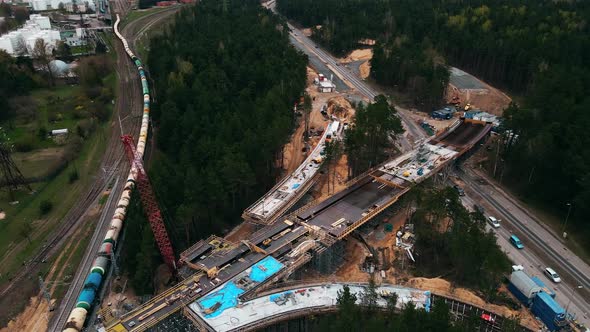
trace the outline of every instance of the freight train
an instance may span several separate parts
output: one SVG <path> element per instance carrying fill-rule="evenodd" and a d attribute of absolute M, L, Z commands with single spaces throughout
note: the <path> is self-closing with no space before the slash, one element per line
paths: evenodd
<path fill-rule="evenodd" d="M 82 290 L 78 297 L 75 307 L 71 312 L 64 328 L 64 332 L 76 332 L 82 330 L 88 314 L 91 310 L 105 276 L 107 274 L 112 254 L 117 244 L 117 240 L 120 234 L 137 176 L 137 169 L 132 166 L 116 209 L 110 223 L 110 226 L 106 234 L 86 279 Z M 121 19 L 118 14 L 114 27 L 114 31 L 117 37 L 123 44 L 126 52 L 137 68 L 141 80 L 144 104 L 143 105 L 143 114 L 139 137 L 137 144 L 137 153 L 143 156 L 146 144 L 149 124 L 150 102 L 149 86 L 141 60 L 133 53 L 129 46 L 127 41 L 119 31 L 118 27 Z"/>

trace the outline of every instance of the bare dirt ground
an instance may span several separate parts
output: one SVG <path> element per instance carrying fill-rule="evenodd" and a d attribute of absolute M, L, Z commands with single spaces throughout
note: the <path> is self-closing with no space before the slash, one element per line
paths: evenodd
<path fill-rule="evenodd" d="M 365 61 L 370 60 L 373 56 L 373 50 L 369 48 L 365 49 L 360 49 L 354 50 L 344 58 L 340 59 L 340 62 L 345 63 L 347 63 L 355 61 Z"/>
<path fill-rule="evenodd" d="M 130 304 L 134 306 L 139 306 L 138 297 L 134 292 L 134 290 L 129 287 L 129 283 L 127 277 L 122 277 L 117 280 L 113 280 L 112 287 L 112 291 L 108 292 L 104 299 L 101 303 L 101 308 L 110 307 L 112 315 L 123 309 L 122 308 L 123 303 Z M 117 292 L 113 290 L 120 288 L 126 287 L 123 292 Z"/>
<path fill-rule="evenodd" d="M 468 302 L 492 312 L 497 313 L 505 317 L 511 317 L 518 316 L 521 318 L 521 322 L 534 330 L 539 330 L 540 326 L 534 317 L 524 307 L 520 310 L 512 310 L 506 307 L 492 304 L 486 302 L 478 296 L 469 290 L 462 288 L 456 288 L 452 286 L 450 282 L 440 278 L 413 278 L 408 281 L 407 286 L 431 290 L 433 293 L 448 297 L 453 297 L 461 301 Z"/>
<path fill-rule="evenodd" d="M 48 328 L 47 324 L 53 313 L 49 311 L 49 303 L 40 295 L 31 297 L 29 304 L 23 312 L 10 321 L 5 329 L 0 330 L 0 332 L 9 331 L 44 331 Z M 71 237 L 71 239 L 65 244 L 64 248 L 54 262 L 44 280 L 48 283 L 50 297 L 53 304 L 56 300 L 53 296 L 57 287 L 63 280 L 65 270 L 72 264 L 71 259 L 80 245 L 85 245 L 79 239 L 87 238 L 93 227 L 79 227 Z M 94 207 L 89 212 L 86 221 L 97 216 L 99 211 L 98 207 Z M 61 260 L 66 256 L 65 260 Z"/>
<path fill-rule="evenodd" d="M 366 61 L 362 63 L 359 68 L 360 73 L 360 77 L 363 79 L 365 79 L 370 76 L 371 66 L 369 61 Z"/>
<path fill-rule="evenodd" d="M 49 303 L 41 297 L 35 296 L 30 298 L 29 304 L 26 308 L 15 320 L 11 320 L 5 328 L 0 329 L 0 332 L 33 331 L 46 331 L 48 327 L 49 313 Z"/>
<path fill-rule="evenodd" d="M 339 281 L 364 282 L 369 279 L 369 274 L 361 270 L 360 266 L 364 261 L 366 257 L 370 254 L 366 248 L 356 240 L 352 238 L 348 238 L 345 251 L 352 254 L 347 256 L 344 265 L 337 270 L 333 275 L 334 278 Z"/>
<path fill-rule="evenodd" d="M 344 58 L 338 59 L 342 63 L 349 63 L 359 61 L 365 61 L 360 64 L 359 69 L 360 75 L 362 79 L 366 79 L 369 76 L 371 67 L 369 62 L 373 56 L 373 51 L 370 47 L 366 49 L 360 49 L 354 50 Z"/>
<path fill-rule="evenodd" d="M 305 144 L 304 140 L 303 140 L 305 128 L 303 119 L 299 119 L 298 127 L 297 128 L 292 136 L 290 141 L 283 147 L 283 169 L 285 170 L 285 174 L 289 174 L 295 170 L 299 166 L 306 156 L 306 152 L 303 151 Z"/>
<path fill-rule="evenodd" d="M 447 96 L 452 97 L 456 92 L 458 94 L 462 107 L 469 103 L 472 107 L 492 114 L 501 116 L 503 111 L 510 103 L 512 99 L 508 95 L 480 80 L 487 88 L 483 90 L 471 90 L 467 89 L 463 90 L 458 89 L 451 84 L 448 85 L 447 90 Z"/>
<path fill-rule="evenodd" d="M 238 242 L 243 239 L 245 239 L 250 235 L 255 232 L 255 225 L 252 224 L 247 222 L 242 222 L 237 226 L 229 233 L 225 237 L 226 240 L 233 242 Z"/>

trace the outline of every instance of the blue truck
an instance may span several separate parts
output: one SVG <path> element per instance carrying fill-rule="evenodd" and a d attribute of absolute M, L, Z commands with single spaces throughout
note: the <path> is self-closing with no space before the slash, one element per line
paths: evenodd
<path fill-rule="evenodd" d="M 533 303 L 531 310 L 536 317 L 540 318 L 550 331 L 558 331 L 567 325 L 566 313 L 564 309 L 548 294 L 544 292 L 538 292 L 534 298 Z"/>
<path fill-rule="evenodd" d="M 555 298 L 556 294 L 550 288 L 544 284 L 542 280 L 536 276 L 534 276 L 530 278 L 540 287 L 543 292 L 547 293 L 550 297 Z"/>

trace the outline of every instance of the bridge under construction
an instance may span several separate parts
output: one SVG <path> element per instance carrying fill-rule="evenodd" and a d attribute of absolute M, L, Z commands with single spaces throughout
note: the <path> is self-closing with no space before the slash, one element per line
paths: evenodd
<path fill-rule="evenodd" d="M 179 260 L 184 265 L 179 272 L 183 280 L 175 286 L 157 296 L 139 308 L 118 319 L 111 316 L 108 310 L 100 311 L 108 331 L 143 331 L 156 325 L 170 315 L 181 310 L 200 327 L 205 330 L 216 331 L 220 330 L 207 323 L 207 318 L 217 317 L 240 304 L 258 297 L 261 292 L 270 289 L 274 283 L 286 279 L 295 271 L 316 257 L 326 254 L 340 243 L 343 238 L 390 206 L 414 186 L 440 171 L 450 163 L 469 151 L 490 133 L 492 125 L 481 121 L 463 120 L 441 134 L 413 150 L 382 164 L 351 181 L 346 188 L 321 202 L 304 207 L 267 224 L 248 238 L 236 243 L 214 236 L 200 241 L 182 253 Z M 258 325 L 253 321 L 241 329 Z M 260 320 L 268 318 L 261 315 Z"/>

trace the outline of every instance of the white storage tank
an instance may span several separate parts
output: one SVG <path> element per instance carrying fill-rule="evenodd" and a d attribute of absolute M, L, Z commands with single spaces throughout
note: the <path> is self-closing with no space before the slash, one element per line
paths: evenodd
<path fill-rule="evenodd" d="M 80 308 L 76 307 L 71 311 L 70 315 L 66 324 L 66 330 L 63 331 L 81 331 L 83 327 L 87 313 L 87 312 L 84 308 Z"/>
<path fill-rule="evenodd" d="M 511 273 L 510 281 L 524 296 L 530 299 L 537 293 L 541 291 L 541 287 L 540 287 L 523 271 L 515 271 Z"/>

